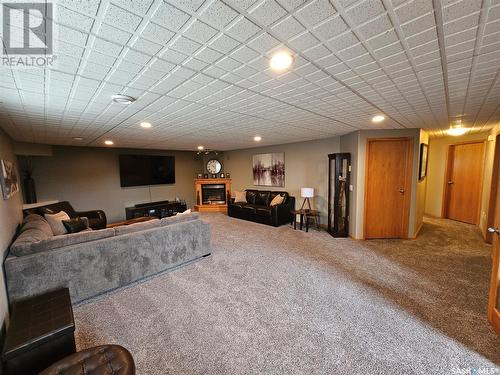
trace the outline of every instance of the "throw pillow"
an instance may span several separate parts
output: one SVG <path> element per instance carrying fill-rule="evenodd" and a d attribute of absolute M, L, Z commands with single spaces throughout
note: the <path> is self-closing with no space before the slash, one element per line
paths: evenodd
<path fill-rule="evenodd" d="M 270 204 L 270 206 L 274 206 L 282 204 L 284 200 L 284 197 L 280 195 L 278 195 L 274 197 Z"/>
<path fill-rule="evenodd" d="M 68 233 L 62 221 L 65 220 L 70 220 L 69 216 L 66 212 L 62 211 L 58 212 L 60 213 L 52 214 L 46 214 L 44 215 L 51 228 L 54 235 L 60 235 Z"/>
<path fill-rule="evenodd" d="M 77 217 L 72 219 L 66 220 L 62 220 L 62 222 L 68 233 L 77 233 L 86 230 L 88 227 L 87 222 L 88 224 L 88 220 L 84 220 L 84 218 Z"/>
<path fill-rule="evenodd" d="M 235 194 L 235 203 L 241 202 L 239 203 L 247 203 L 246 196 L 246 191 L 236 191 Z"/>

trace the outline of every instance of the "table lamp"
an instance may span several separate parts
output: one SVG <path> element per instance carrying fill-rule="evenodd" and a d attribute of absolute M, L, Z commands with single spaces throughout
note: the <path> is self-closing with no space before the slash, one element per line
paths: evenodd
<path fill-rule="evenodd" d="M 309 210 L 311 210 L 311 206 L 309 198 L 315 197 L 314 196 L 314 188 L 303 187 L 302 189 L 301 187 L 301 197 L 305 198 L 302 204 L 301 208 L 303 210 L 307 200 L 308 211 Z"/>

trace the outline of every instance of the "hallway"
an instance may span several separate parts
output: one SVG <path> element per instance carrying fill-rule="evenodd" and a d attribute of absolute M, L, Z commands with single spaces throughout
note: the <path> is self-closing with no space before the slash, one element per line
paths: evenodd
<path fill-rule="evenodd" d="M 423 283 L 400 288 L 384 288 L 384 295 L 392 299 L 413 314 L 462 344 L 495 362 L 500 365 L 500 340 L 496 335 L 487 320 L 488 291 L 491 263 L 491 246 L 485 243 L 478 228 L 472 225 L 446 219 L 425 217 L 423 227 L 417 239 L 413 240 L 375 240 L 366 242 L 367 247 L 419 275 Z"/>

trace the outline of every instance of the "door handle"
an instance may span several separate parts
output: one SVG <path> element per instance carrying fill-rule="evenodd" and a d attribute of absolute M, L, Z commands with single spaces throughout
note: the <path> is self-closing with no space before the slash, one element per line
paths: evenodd
<path fill-rule="evenodd" d="M 450 181 L 447 182 L 448 185 L 450 185 L 454 184 L 454 182 L 450 180 Z"/>
<path fill-rule="evenodd" d="M 402 195 L 403 194 L 405 193 L 405 189 L 404 188 L 400 188 L 399 191 Z"/>
<path fill-rule="evenodd" d="M 490 227 L 487 229 L 489 233 L 493 233 L 500 234 L 500 229 L 498 228 L 492 227 Z"/>

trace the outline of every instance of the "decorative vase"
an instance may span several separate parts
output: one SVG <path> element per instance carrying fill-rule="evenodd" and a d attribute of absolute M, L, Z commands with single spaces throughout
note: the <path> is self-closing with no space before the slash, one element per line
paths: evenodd
<path fill-rule="evenodd" d="M 35 182 L 33 178 L 29 177 L 28 177 L 24 179 L 23 184 L 25 201 L 27 204 L 36 203 L 37 201 L 35 185 Z"/>

